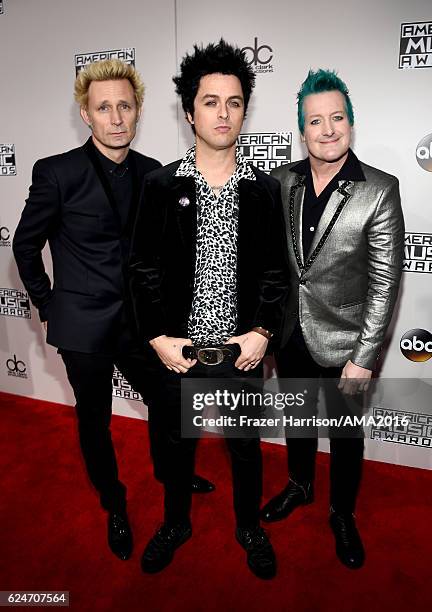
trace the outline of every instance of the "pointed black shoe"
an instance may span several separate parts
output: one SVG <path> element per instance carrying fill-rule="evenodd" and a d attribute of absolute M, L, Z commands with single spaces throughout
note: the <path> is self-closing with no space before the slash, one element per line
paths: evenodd
<path fill-rule="evenodd" d="M 260 513 L 261 519 L 266 522 L 273 522 L 281 520 L 289 516 L 295 508 L 302 505 L 306 505 L 313 502 L 313 490 L 310 483 L 304 486 L 297 484 L 290 479 L 287 486 L 277 495 L 270 500 L 262 509 Z"/>
<path fill-rule="evenodd" d="M 252 529 L 241 528 L 237 528 L 235 533 L 237 541 L 247 551 L 247 563 L 252 572 L 258 577 L 264 579 L 272 579 L 276 574 L 276 560 L 273 548 L 265 531 L 260 526 Z"/>
<path fill-rule="evenodd" d="M 154 536 L 149 541 L 145 549 L 141 559 L 141 567 L 143 572 L 148 573 L 156 573 L 162 570 L 169 565 L 173 558 L 175 550 L 189 539 L 192 534 L 192 529 L 190 525 L 182 525 L 170 526 L 163 524 L 156 532 Z"/>
<path fill-rule="evenodd" d="M 352 514 L 339 514 L 332 512 L 329 519 L 330 526 L 335 537 L 336 553 L 340 561 L 346 566 L 351 569 L 357 569 L 363 566 L 365 558 L 364 548 Z"/>
<path fill-rule="evenodd" d="M 133 547 L 133 541 L 132 534 L 128 520 L 127 514 L 124 512 L 110 512 L 108 516 L 108 544 L 114 554 L 122 560 L 128 560 L 131 554 Z"/>
<path fill-rule="evenodd" d="M 191 489 L 193 493 L 197 494 L 208 493 L 213 492 L 216 488 L 214 484 L 210 481 L 196 474 L 193 475 Z"/>

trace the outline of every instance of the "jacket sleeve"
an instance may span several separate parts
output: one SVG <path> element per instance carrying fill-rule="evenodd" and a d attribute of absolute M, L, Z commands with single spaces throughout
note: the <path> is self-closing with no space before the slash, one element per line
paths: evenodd
<path fill-rule="evenodd" d="M 402 269 L 404 242 L 404 221 L 401 206 L 398 180 L 394 179 L 383 191 L 374 214 L 367 229 L 368 251 L 368 288 L 366 304 L 363 316 L 363 325 L 350 359 L 355 364 L 368 369 L 372 369 L 381 349 L 397 298 Z"/>
<path fill-rule="evenodd" d="M 146 179 L 143 186 L 132 238 L 129 267 L 130 288 L 136 323 L 141 343 L 166 333 L 165 315 L 162 308 L 160 287 L 161 283 L 161 252 L 160 252 L 166 219 L 166 207 L 162 198 L 158 198 L 156 183 L 150 179 Z"/>
<path fill-rule="evenodd" d="M 41 321 L 47 320 L 47 309 L 51 294 L 51 283 L 45 269 L 42 257 L 42 252 L 47 240 L 56 226 L 60 207 L 60 201 L 57 181 L 46 160 L 39 160 L 34 166 L 32 176 L 32 182 L 27 200 L 15 233 L 13 243 L 13 250 L 21 279 L 34 305 L 38 310 Z"/>
<path fill-rule="evenodd" d="M 255 317 L 255 326 L 261 326 L 275 335 L 272 344 L 277 345 L 280 341 L 280 336 L 286 303 L 289 276 L 287 247 L 283 214 L 280 184 L 275 182 L 275 186 L 271 188 L 271 214 L 266 233 L 263 237 L 264 245 L 261 277 L 260 282 L 260 291 L 258 307 Z"/>

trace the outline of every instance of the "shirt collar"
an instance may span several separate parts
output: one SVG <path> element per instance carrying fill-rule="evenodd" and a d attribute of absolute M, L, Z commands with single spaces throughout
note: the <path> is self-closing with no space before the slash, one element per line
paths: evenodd
<path fill-rule="evenodd" d="M 129 159 L 130 153 L 129 151 L 124 161 L 119 164 L 116 163 L 101 153 L 97 147 L 92 143 L 93 148 L 100 162 L 105 173 L 110 176 L 114 174 L 118 174 L 120 176 L 124 176 L 129 166 Z"/>
<path fill-rule="evenodd" d="M 357 157 L 351 149 L 349 149 L 347 159 L 338 173 L 334 178 L 338 180 L 360 181 L 364 181 L 366 180 L 359 161 Z M 307 158 L 290 168 L 290 171 L 300 174 L 307 175 L 311 174 L 310 158 Z"/>
<path fill-rule="evenodd" d="M 201 174 L 196 167 L 196 145 L 193 145 L 186 153 L 181 162 L 174 176 L 183 176 L 192 177 L 198 179 L 203 178 Z M 250 165 L 247 161 L 241 154 L 238 148 L 236 148 L 236 170 L 229 180 L 231 184 L 236 183 L 243 178 L 250 180 L 256 180 L 256 177 Z"/>

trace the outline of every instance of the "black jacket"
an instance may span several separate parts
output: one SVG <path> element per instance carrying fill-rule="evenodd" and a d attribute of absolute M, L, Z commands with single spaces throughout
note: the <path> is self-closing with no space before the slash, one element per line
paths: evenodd
<path fill-rule="evenodd" d="M 110 186 L 98 159 L 91 138 L 85 145 L 65 153 L 37 161 L 34 167 L 29 195 L 14 237 L 13 249 L 22 281 L 33 303 L 39 310 L 41 321 L 48 321 L 47 342 L 57 347 L 84 352 L 96 352 L 109 349 L 122 315 L 123 305 L 128 299 L 127 261 L 131 229 L 136 211 L 140 186 L 146 173 L 160 166 L 159 162 L 130 150 L 131 169 L 133 173 L 134 195 L 126 226 L 122 232 L 120 217 Z M 45 270 L 41 253 L 48 239 L 53 263 L 53 286 Z"/>
<path fill-rule="evenodd" d="M 187 337 L 187 323 L 192 304 L 195 263 L 196 231 L 197 215 L 195 182 L 192 177 L 176 177 L 175 173 L 181 160 L 146 175 L 142 196 L 143 201 L 139 209 L 133 236 L 130 261 L 130 276 L 133 301 L 140 335 L 143 341 L 165 334 L 176 337 Z M 237 334 L 247 333 L 255 326 L 261 326 L 277 335 L 280 329 L 287 286 L 287 264 L 286 245 L 279 183 L 259 170 L 253 168 L 257 181 L 243 179 L 239 180 L 239 220 L 237 281 L 238 301 L 238 325 Z M 191 203 L 183 207 L 178 201 L 185 196 Z"/>

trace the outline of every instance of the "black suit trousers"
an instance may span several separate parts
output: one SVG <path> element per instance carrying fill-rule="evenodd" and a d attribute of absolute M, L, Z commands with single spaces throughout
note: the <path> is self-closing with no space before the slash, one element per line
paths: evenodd
<path fill-rule="evenodd" d="M 361 480 L 364 443 L 362 432 L 358 430 L 353 430 L 351 437 L 343 437 L 330 434 L 330 507 L 339 513 L 353 513 Z M 306 346 L 298 325 L 290 340 L 275 356 L 279 379 L 307 379 L 322 380 L 326 402 L 327 416 L 332 416 L 335 404 L 344 401 L 342 394 L 338 391 L 334 382 L 339 379 L 342 371 L 342 367 L 322 367 L 314 361 Z M 288 472 L 292 480 L 302 485 L 313 484 L 315 473 L 315 462 L 318 443 L 317 433 L 315 429 L 315 435 L 311 431 L 310 437 L 304 438 L 293 437 L 287 433 L 287 440 Z M 311 403 L 315 403 L 315 409 L 318 399 L 318 385 L 313 394 L 313 384 L 312 391 L 313 398 Z M 308 415 L 315 412 L 314 407 L 309 406 Z"/>
<path fill-rule="evenodd" d="M 133 351 L 116 351 L 112 353 L 85 353 L 60 349 L 59 350 L 66 367 L 68 379 L 74 391 L 80 444 L 88 475 L 99 494 L 102 507 L 109 511 L 124 511 L 126 506 L 126 486 L 119 480 L 116 457 L 111 437 L 110 425 L 112 412 L 112 378 L 115 365 L 135 390 L 145 398 L 148 390 L 146 373 L 147 361 L 143 355 Z"/>
<path fill-rule="evenodd" d="M 159 468 L 164 475 L 165 495 L 164 503 L 165 509 L 165 522 L 172 525 L 182 523 L 187 525 L 190 521 L 191 497 L 191 482 L 193 474 L 197 439 L 181 437 L 181 378 L 241 379 L 262 378 L 262 366 L 245 373 L 235 368 L 233 363 L 224 362 L 218 365 L 209 366 L 198 363 L 183 375 L 177 374 L 160 365 L 158 381 L 158 389 L 149 403 L 149 428 L 152 433 L 153 445 L 152 449 L 153 455 L 163 459 L 163 465 Z M 237 525 L 241 527 L 256 527 L 259 523 L 259 510 L 262 492 L 262 460 L 259 438 L 227 438 L 226 442 L 231 459 L 233 496 L 234 509 Z"/>

